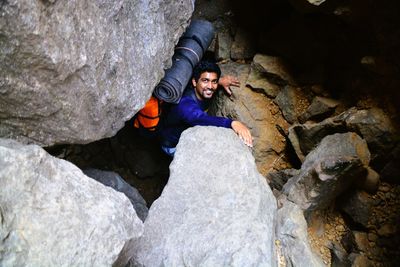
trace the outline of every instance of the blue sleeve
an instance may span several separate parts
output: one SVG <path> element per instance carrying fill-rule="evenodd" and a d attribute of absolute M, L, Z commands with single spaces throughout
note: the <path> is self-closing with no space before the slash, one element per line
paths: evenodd
<path fill-rule="evenodd" d="M 205 126 L 216 126 L 220 127 L 231 128 L 232 119 L 227 118 L 223 117 L 211 116 L 201 109 L 197 103 L 190 99 L 185 99 L 179 104 L 178 111 L 179 115 L 182 119 L 184 121 L 188 124 L 192 126 L 200 125 Z"/>

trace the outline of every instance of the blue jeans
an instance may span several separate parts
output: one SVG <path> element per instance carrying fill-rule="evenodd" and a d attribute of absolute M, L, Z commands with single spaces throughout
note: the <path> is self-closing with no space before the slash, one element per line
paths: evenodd
<path fill-rule="evenodd" d="M 176 149 L 176 147 L 171 147 L 161 146 L 161 149 L 168 155 L 172 157 L 174 156 Z"/>

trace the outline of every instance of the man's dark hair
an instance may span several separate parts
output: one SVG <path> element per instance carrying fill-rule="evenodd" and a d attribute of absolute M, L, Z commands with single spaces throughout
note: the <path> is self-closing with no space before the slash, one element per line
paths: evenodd
<path fill-rule="evenodd" d="M 202 73 L 207 72 L 217 73 L 217 78 L 219 79 L 221 75 L 221 71 L 218 65 L 214 62 L 210 61 L 202 60 L 194 67 L 192 77 L 195 79 L 196 83 L 199 79 Z"/>

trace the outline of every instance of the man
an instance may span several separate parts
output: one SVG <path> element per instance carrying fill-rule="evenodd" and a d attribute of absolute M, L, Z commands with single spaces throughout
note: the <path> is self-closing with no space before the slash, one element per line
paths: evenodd
<path fill-rule="evenodd" d="M 175 148 L 178 143 L 181 133 L 188 128 L 196 125 L 211 126 L 216 126 L 228 128 L 232 128 L 243 141 L 247 145 L 252 147 L 252 137 L 249 129 L 241 122 L 227 118 L 208 115 L 206 112 L 209 106 L 211 99 L 218 87 L 219 82 L 230 95 L 229 85 L 239 86 L 239 82 L 230 76 L 219 81 L 221 71 L 217 64 L 209 61 L 200 61 L 194 69 L 191 82 L 193 87 L 188 87 L 185 91 L 179 103 L 171 106 L 162 122 L 163 124 L 161 131 L 161 145 L 164 152 L 172 157 L 175 152 Z"/>

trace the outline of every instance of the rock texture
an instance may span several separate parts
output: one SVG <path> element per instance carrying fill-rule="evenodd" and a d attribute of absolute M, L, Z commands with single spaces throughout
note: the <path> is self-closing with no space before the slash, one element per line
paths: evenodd
<path fill-rule="evenodd" d="M 280 169 L 281 166 L 287 166 L 281 155 L 285 149 L 285 138 L 281 135 L 276 126 L 277 125 L 284 129 L 288 129 L 288 123 L 284 120 L 280 114 L 279 109 L 273 101 L 262 94 L 256 92 L 245 86 L 249 75 L 249 66 L 243 64 L 229 63 L 221 65 L 222 73 L 237 76 L 241 84 L 240 88 L 232 87 L 233 96 L 229 98 L 220 90 L 219 94 L 214 106 L 210 109 L 210 112 L 222 116 L 236 119 L 244 123 L 249 127 L 254 138 L 254 148 L 253 153 L 259 170 L 261 174 L 266 175 L 271 169 Z"/>
<path fill-rule="evenodd" d="M 312 101 L 310 105 L 305 112 L 298 117 L 299 121 L 303 123 L 308 120 L 315 120 L 319 121 L 326 118 L 333 113 L 335 109 L 339 104 L 339 102 L 333 99 L 317 96 L 312 100 Z"/>
<path fill-rule="evenodd" d="M 255 54 L 254 42 L 253 39 L 252 41 L 249 33 L 242 29 L 238 29 L 236 33 L 235 37 L 231 46 L 230 57 L 234 60 L 252 59 Z"/>
<path fill-rule="evenodd" d="M 342 197 L 340 205 L 341 210 L 347 214 L 350 219 L 357 224 L 362 226 L 366 229 L 371 218 L 372 214 L 372 210 L 373 202 L 370 197 L 366 192 L 360 191 L 353 192 L 349 192 L 346 196 Z"/>
<path fill-rule="evenodd" d="M 276 190 L 281 191 L 285 183 L 291 178 L 300 174 L 300 170 L 294 169 L 283 169 L 285 170 L 276 171 L 272 171 L 267 174 L 266 178 L 271 188 Z"/>
<path fill-rule="evenodd" d="M 12 0 L 1 2 L 0 33 L 1 39 L 0 58 L 0 137 L 17 139 L 25 143 L 34 143 L 42 145 L 50 145 L 60 143 L 87 143 L 113 135 L 142 107 L 149 97 L 156 84 L 163 76 L 163 68 L 169 67 L 174 46 L 187 24 L 193 10 L 194 0 L 176 1 L 130 1 L 126 0 L 110 1 L 48 1 Z"/>
<path fill-rule="evenodd" d="M 367 169 L 370 159 L 370 154 L 366 142 L 354 133 L 347 133 L 343 134 L 336 134 L 325 137 L 321 142 L 316 149 L 309 153 L 302 165 L 300 174 L 290 179 L 283 187 L 283 192 L 288 195 L 288 199 L 296 203 L 304 210 L 308 213 L 313 210 L 327 208 L 337 196 L 348 188 L 355 179 L 363 179 L 367 173 Z"/>
<path fill-rule="evenodd" d="M 169 180 L 160 198 L 154 202 L 150 209 L 148 217 L 145 222 L 145 230 L 143 236 L 137 244 L 132 262 L 140 266 L 277 266 L 274 244 L 274 225 L 276 214 L 276 201 L 264 178 L 258 173 L 252 155 L 231 129 L 212 127 L 195 127 L 187 130 L 182 134 L 174 159 L 170 167 L 171 173 Z"/>
<path fill-rule="evenodd" d="M 310 104 L 306 93 L 302 88 L 293 86 L 285 86 L 280 92 L 277 96 L 274 101 L 279 107 L 282 111 L 284 118 L 291 124 L 297 122 L 299 117 L 305 112 L 307 108 Z"/>
<path fill-rule="evenodd" d="M 260 54 L 255 55 L 251 64 L 251 69 L 246 85 L 250 86 L 253 90 L 261 92 L 265 94 L 269 97 L 275 98 L 278 94 L 283 86 L 290 84 L 295 84 L 295 82 L 291 76 L 287 66 L 281 58 Z"/>
<path fill-rule="evenodd" d="M 293 267 L 300 266 L 311 266 L 315 267 L 320 266 L 325 266 L 321 260 L 312 251 L 308 241 L 307 224 L 302 211 L 297 205 L 282 198 L 283 206 L 278 210 L 277 219 L 277 224 L 276 233 L 281 245 L 281 252 L 285 263 L 283 266 Z"/>
<path fill-rule="evenodd" d="M 326 119 L 319 123 L 308 123 L 299 125 L 295 124 L 289 128 L 289 138 L 300 160 L 304 161 L 305 156 L 326 136 L 336 133 L 351 132 L 355 132 L 363 138 L 367 142 L 371 155 L 371 164 L 379 170 L 389 159 L 389 154 L 398 142 L 398 131 L 391 120 L 381 109 L 373 108 L 366 110 L 358 110 L 354 107 L 343 112 L 337 116 Z"/>
<path fill-rule="evenodd" d="M 66 161 L 53 158 L 42 149 L 35 145 L 24 146 L 14 141 L 4 139 L 0 139 L 0 266 L 111 266 L 117 258 L 125 243 L 134 241 L 143 232 L 143 224 L 137 216 L 130 202 L 124 195 L 85 176 L 77 167 Z"/>
<path fill-rule="evenodd" d="M 148 214 L 148 210 L 146 202 L 141 195 L 138 190 L 127 183 L 121 176 L 114 172 L 98 170 L 97 169 L 90 168 L 83 170 L 84 174 L 94 179 L 99 182 L 116 190 L 123 193 L 128 197 L 134 208 L 139 218 L 144 221 Z"/>

